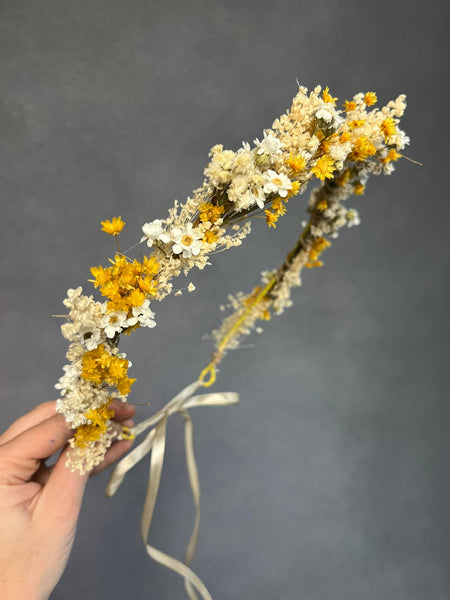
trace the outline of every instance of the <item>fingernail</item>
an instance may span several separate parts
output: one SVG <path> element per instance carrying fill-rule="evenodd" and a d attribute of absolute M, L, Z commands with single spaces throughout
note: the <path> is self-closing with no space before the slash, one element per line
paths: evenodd
<path fill-rule="evenodd" d="M 130 428 L 134 426 L 134 421 L 132 419 L 128 419 L 124 421 L 123 420 L 122 425 Z"/>

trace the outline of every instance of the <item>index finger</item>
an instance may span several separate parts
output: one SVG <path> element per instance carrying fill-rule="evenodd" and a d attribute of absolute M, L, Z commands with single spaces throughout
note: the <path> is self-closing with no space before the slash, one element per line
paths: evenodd
<path fill-rule="evenodd" d="M 56 401 L 48 401 L 38 405 L 27 413 L 21 416 L 10 425 L 0 437 L 0 445 L 9 441 L 24 431 L 50 417 L 56 415 Z"/>
<path fill-rule="evenodd" d="M 56 414 L 21 433 L 0 447 L 1 479 L 9 483 L 21 483 L 29 481 L 39 466 L 41 460 L 47 458 L 65 446 L 72 435 L 72 430 L 67 427 L 64 415 Z"/>

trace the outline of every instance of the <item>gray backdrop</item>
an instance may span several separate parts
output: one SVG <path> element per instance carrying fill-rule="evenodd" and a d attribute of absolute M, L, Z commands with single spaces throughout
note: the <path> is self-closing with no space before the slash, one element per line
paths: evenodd
<path fill-rule="evenodd" d="M 393 176 L 371 181 L 364 196 L 349 203 L 361 210 L 362 226 L 344 232 L 324 257 L 326 267 L 307 272 L 292 309 L 269 323 L 252 348 L 237 350 L 226 359 L 215 389 L 239 391 L 242 401 L 238 407 L 195 409 L 195 442 L 202 487 L 202 524 L 194 567 L 217 600 L 380 600 L 443 600 L 450 597 L 447 367 L 448 359 L 448 87 L 447 3 L 443 1 L 313 2 L 89 0 L 0 0 L 1 103 L 2 390 L 1 429 L 38 403 L 55 396 L 54 384 L 60 376 L 66 347 L 57 320 L 67 288 L 87 283 L 90 265 L 102 264 L 114 251 L 113 240 L 99 231 L 99 221 L 120 214 L 128 224 L 121 238 L 125 247 L 139 238 L 142 222 L 165 216 L 175 197 L 183 200 L 201 181 L 209 147 L 219 142 L 232 149 L 255 137 L 290 105 L 298 81 L 310 88 L 321 82 L 343 101 L 359 91 L 376 90 L 382 103 L 404 91 L 410 102 L 402 125 L 413 141 L 407 155 L 424 163 L 424 168 L 403 161 Z M 220 322 L 219 306 L 230 292 L 252 288 L 261 269 L 276 267 L 298 234 L 307 197 L 290 203 L 288 215 L 270 235 L 261 220 L 244 247 L 214 257 L 214 267 L 191 275 L 198 291 L 157 305 L 158 328 L 141 332 L 124 341 L 137 380 L 131 400 L 152 403 L 138 410 L 139 419 L 153 412 L 196 376 L 207 361 L 212 345 L 200 338 Z M 184 599 L 181 579 L 148 559 L 137 531 L 149 467 L 146 460 L 131 473 L 114 500 L 103 497 L 108 472 L 89 482 L 72 557 L 53 599 Z M 158 547 L 182 557 L 194 515 L 185 468 L 181 419 L 174 417 L 169 425 L 167 459 L 150 540 Z"/>

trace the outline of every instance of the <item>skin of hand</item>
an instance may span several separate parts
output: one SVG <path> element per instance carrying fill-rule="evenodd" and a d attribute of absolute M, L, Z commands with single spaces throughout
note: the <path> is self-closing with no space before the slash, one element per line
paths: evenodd
<path fill-rule="evenodd" d="M 88 474 L 82 476 L 77 472 L 71 472 L 65 465 L 67 452 L 70 448 L 68 442 L 74 432 L 67 427 L 64 416 L 56 413 L 56 402 L 50 401 L 39 405 L 13 423 L 0 437 L 0 599 L 5 600 L 47 600 L 60 578 L 66 566 L 73 543 L 83 496 L 88 477 L 100 472 L 117 460 L 131 448 L 133 440 L 117 441 L 109 448 L 102 463 L 98 465 Z M 129 426 L 133 425 L 131 418 L 135 412 L 135 407 L 115 400 L 110 406 L 115 412 L 114 421 Z M 55 465 L 47 466 L 44 461 L 61 449 L 61 453 Z"/>

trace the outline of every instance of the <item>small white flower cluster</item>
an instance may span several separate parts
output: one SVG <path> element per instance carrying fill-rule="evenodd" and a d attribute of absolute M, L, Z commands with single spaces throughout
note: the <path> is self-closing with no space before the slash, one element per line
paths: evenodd
<path fill-rule="evenodd" d="M 163 225 L 161 220 L 157 219 L 152 222 L 144 224 L 142 228 L 144 235 L 140 241 L 147 241 L 147 245 L 151 247 L 158 241 L 164 244 L 172 244 L 171 249 L 172 253 L 176 255 L 182 255 L 183 258 L 189 258 L 197 256 L 200 252 L 202 248 L 202 239 L 204 235 L 198 228 L 194 228 L 191 222 L 187 223 L 184 227 L 173 227 L 167 230 L 163 230 Z"/>
<path fill-rule="evenodd" d="M 69 289 L 67 293 L 67 297 L 62 303 L 69 309 L 68 322 L 62 325 L 61 330 L 63 336 L 70 342 L 78 341 L 81 344 L 88 350 L 94 350 L 105 338 L 104 330 L 100 326 L 105 314 L 106 308 L 106 303 L 101 303 L 94 301 L 93 297 L 82 295 L 82 287 L 74 289 Z"/>
<path fill-rule="evenodd" d="M 68 322 L 61 326 L 62 335 L 70 342 L 78 342 L 88 350 L 93 350 L 103 343 L 119 334 L 128 328 L 138 324 L 142 327 L 154 327 L 156 323 L 153 318 L 155 313 L 150 309 L 150 302 L 147 298 L 141 306 L 132 308 L 131 317 L 124 311 L 107 312 L 107 302 L 100 303 L 95 301 L 92 296 L 86 296 L 82 294 L 82 286 L 75 289 L 68 289 L 67 297 L 62 303 L 69 309 Z"/>

